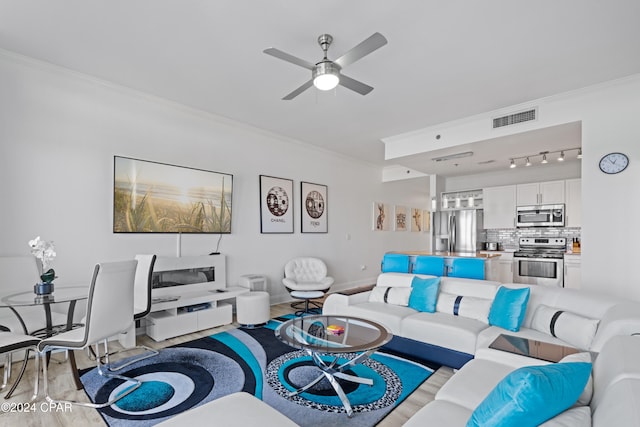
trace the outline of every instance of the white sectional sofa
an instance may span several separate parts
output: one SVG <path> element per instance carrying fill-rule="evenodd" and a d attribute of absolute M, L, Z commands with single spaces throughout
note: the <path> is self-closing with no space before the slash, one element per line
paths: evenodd
<path fill-rule="evenodd" d="M 572 313 L 597 322 L 597 329 L 591 339 L 587 336 L 588 346 L 579 346 L 580 350 L 600 351 L 604 343 L 613 335 L 628 335 L 640 331 L 640 303 L 631 303 L 618 298 L 569 289 L 517 284 L 502 284 L 492 281 L 444 277 L 440 279 L 439 294 L 458 295 L 473 301 L 481 300 L 492 301 L 501 286 L 513 289 L 529 287 L 530 293 L 525 316 L 519 331 L 515 332 L 491 325 L 485 320 L 442 312 L 420 312 L 406 306 L 381 302 L 370 302 L 371 291 L 352 295 L 332 294 L 324 302 L 323 314 L 341 314 L 365 318 L 385 324 L 394 333 L 394 338 L 387 348 L 410 354 L 458 369 L 480 353 L 489 358 L 518 359 L 501 351 L 489 349 L 489 345 L 501 334 L 506 333 L 547 342 L 576 347 L 575 339 L 573 344 L 550 334 L 533 328 L 537 310 L 541 306 Z M 383 273 L 378 276 L 376 287 L 410 287 L 414 277 L 427 278 L 435 277 L 400 273 Z M 570 335 L 579 334 L 572 330 Z"/>
<path fill-rule="evenodd" d="M 435 400 L 424 407 L 409 420 L 408 426 L 428 425 L 465 426 L 476 408 L 504 378 L 526 366 L 552 365 L 542 360 L 491 348 L 490 344 L 502 333 L 580 349 L 578 356 L 594 359 L 592 377 L 586 389 L 592 387 L 592 394 L 580 397 L 580 404 L 563 412 L 542 425 L 546 426 L 640 426 L 640 336 L 632 336 L 640 332 L 640 303 L 576 290 L 517 284 L 502 285 L 496 282 L 446 277 L 440 279 L 436 312 L 422 312 L 405 305 L 401 298 L 381 302 L 371 295 L 392 295 L 388 288 L 410 288 L 415 275 L 398 273 L 382 273 L 373 291 L 351 295 L 332 294 L 325 301 L 323 313 L 362 317 L 383 323 L 393 331 L 394 337 L 388 348 L 396 350 L 459 369 L 437 394 Z M 486 314 L 501 286 L 511 289 L 529 288 L 529 297 L 519 331 L 507 330 L 489 323 Z M 449 312 L 451 295 L 457 299 L 456 315 Z"/>
<path fill-rule="evenodd" d="M 540 425 L 544 427 L 592 426 L 597 427 L 640 427 L 640 337 L 620 335 L 609 339 L 593 362 L 592 380 L 587 386 L 587 396 L 575 405 Z M 404 427 L 414 427 L 428 425 L 454 427 L 464 427 L 474 411 L 504 377 L 514 371 L 514 366 L 493 360 L 478 358 L 471 361 L 459 370 L 438 392 L 434 400 L 426 405 L 410 418 Z M 530 358 L 531 365 L 537 365 L 545 362 Z M 552 400 L 555 396 L 545 396 L 545 399 Z"/>

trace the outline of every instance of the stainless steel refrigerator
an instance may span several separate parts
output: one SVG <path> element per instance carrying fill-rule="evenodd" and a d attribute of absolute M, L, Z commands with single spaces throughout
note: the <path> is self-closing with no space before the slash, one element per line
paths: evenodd
<path fill-rule="evenodd" d="M 479 209 L 464 209 L 466 210 L 443 211 L 438 211 L 433 214 L 433 231 L 432 238 L 434 251 L 443 251 L 473 253 L 482 249 L 479 237 L 483 230 L 483 210 Z"/>

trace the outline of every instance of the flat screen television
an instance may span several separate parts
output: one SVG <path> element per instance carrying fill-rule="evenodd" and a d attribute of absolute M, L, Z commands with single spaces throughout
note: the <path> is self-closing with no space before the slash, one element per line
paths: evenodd
<path fill-rule="evenodd" d="M 130 158 L 114 155 L 113 233 L 231 233 L 233 175 L 211 171 Z"/>

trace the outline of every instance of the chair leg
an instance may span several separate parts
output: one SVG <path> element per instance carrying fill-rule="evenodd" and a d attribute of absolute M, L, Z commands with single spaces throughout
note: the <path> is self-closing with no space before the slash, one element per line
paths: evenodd
<path fill-rule="evenodd" d="M 113 355 L 126 352 L 131 351 L 138 349 L 143 349 L 144 353 L 121 364 L 117 365 L 113 364 L 108 367 L 109 371 L 113 372 L 121 370 L 126 367 L 133 364 L 138 362 L 155 356 L 159 354 L 159 351 L 146 346 L 141 345 L 135 347 L 114 352 L 109 355 Z"/>
<path fill-rule="evenodd" d="M 7 386 L 10 375 L 9 374 L 10 369 L 9 367 L 11 363 L 10 353 L 6 353 L 5 360 L 3 370 L 3 382 L 1 386 L 0 385 L 0 390 L 4 390 Z"/>
<path fill-rule="evenodd" d="M 109 406 L 131 393 L 141 386 L 142 382 L 137 379 L 115 374 L 109 373 L 108 369 L 104 370 L 105 365 L 108 366 L 109 360 L 107 342 L 107 340 L 104 340 L 105 356 L 105 362 L 104 366 L 101 362 L 102 357 L 100 357 L 99 343 L 95 343 L 96 362 L 96 366 L 100 375 L 106 378 L 113 379 L 120 379 L 124 381 L 130 382 L 134 384 L 119 395 L 107 402 L 101 403 L 82 402 L 66 400 L 58 400 L 51 397 L 48 389 L 47 364 L 43 362 L 44 393 L 48 402 L 55 403 L 68 403 L 98 409 Z"/>

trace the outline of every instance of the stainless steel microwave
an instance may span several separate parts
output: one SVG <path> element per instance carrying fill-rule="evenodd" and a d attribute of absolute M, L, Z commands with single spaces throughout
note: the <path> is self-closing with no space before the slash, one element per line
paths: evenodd
<path fill-rule="evenodd" d="M 565 204 L 556 204 L 553 205 L 518 206 L 516 209 L 516 225 L 518 228 L 539 227 L 564 227 L 565 223 Z"/>

